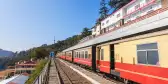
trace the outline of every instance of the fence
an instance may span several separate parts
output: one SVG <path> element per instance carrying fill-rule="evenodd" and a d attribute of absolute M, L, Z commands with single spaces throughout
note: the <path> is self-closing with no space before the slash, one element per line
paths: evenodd
<path fill-rule="evenodd" d="M 49 60 L 47 64 L 46 64 L 44 68 L 41 72 L 39 76 L 37 77 L 33 83 L 34 84 L 47 84 L 48 82 L 48 77 L 49 73 L 50 61 L 52 60 Z"/>

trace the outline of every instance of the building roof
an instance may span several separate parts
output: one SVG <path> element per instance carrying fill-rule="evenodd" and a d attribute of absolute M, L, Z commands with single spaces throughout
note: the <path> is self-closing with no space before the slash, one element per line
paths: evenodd
<path fill-rule="evenodd" d="M 23 84 L 27 81 L 29 77 L 24 75 L 17 75 L 15 76 L 14 76 L 11 78 L 1 81 L 0 84 Z"/>

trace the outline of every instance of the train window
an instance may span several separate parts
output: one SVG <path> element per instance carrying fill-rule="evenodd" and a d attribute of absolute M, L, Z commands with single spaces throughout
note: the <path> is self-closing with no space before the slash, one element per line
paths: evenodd
<path fill-rule="evenodd" d="M 80 58 L 80 52 L 78 52 L 78 58 Z"/>
<path fill-rule="evenodd" d="M 84 51 L 82 51 L 82 58 L 84 58 Z"/>
<path fill-rule="evenodd" d="M 101 49 L 101 60 L 104 60 L 104 49 Z"/>
<path fill-rule="evenodd" d="M 149 43 L 151 44 L 147 44 L 137 45 L 137 49 L 138 63 L 144 64 L 157 65 L 159 62 L 159 57 L 158 52 L 157 43 Z"/>
<path fill-rule="evenodd" d="M 79 58 L 81 58 L 81 52 L 79 52 Z"/>
<path fill-rule="evenodd" d="M 80 58 L 80 54 L 79 51 L 77 56 L 79 57 L 77 58 Z"/>
<path fill-rule="evenodd" d="M 153 49 L 157 49 L 157 43 L 151 43 L 149 44 L 145 44 L 137 45 L 137 50 L 142 50 Z"/>
<path fill-rule="evenodd" d="M 82 58 L 82 52 L 80 52 L 80 58 Z"/>
<path fill-rule="evenodd" d="M 75 52 L 75 59 L 77 56 L 77 52 Z"/>
<path fill-rule="evenodd" d="M 88 51 L 85 51 L 85 58 L 88 58 Z"/>
<path fill-rule="evenodd" d="M 158 59 L 158 51 L 148 51 L 147 54 L 148 64 L 157 65 L 159 60 Z"/>
<path fill-rule="evenodd" d="M 146 51 L 139 51 L 138 53 L 137 51 L 138 59 L 138 63 L 145 64 L 147 64 L 146 53 Z"/>

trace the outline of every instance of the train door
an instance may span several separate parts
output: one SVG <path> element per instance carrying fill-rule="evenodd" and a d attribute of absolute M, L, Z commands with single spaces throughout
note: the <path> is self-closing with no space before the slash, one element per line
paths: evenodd
<path fill-rule="evenodd" d="M 97 69 L 100 65 L 100 53 L 101 47 L 97 47 L 97 59 L 96 61 L 97 65 Z"/>
<path fill-rule="evenodd" d="M 110 67 L 113 71 L 115 68 L 115 62 L 114 49 L 114 44 L 111 44 L 110 47 Z"/>

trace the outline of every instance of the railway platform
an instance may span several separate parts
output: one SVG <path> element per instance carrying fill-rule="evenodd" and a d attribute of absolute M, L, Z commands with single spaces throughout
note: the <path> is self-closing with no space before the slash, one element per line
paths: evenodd
<path fill-rule="evenodd" d="M 79 74 L 84 77 L 88 80 L 93 84 L 123 84 L 123 83 L 116 81 L 111 80 L 107 80 L 107 79 L 101 76 L 100 76 L 97 74 L 93 72 L 91 72 L 74 64 L 72 63 L 70 63 L 64 60 L 60 59 L 57 59 L 61 61 L 59 62 L 61 62 L 65 65 L 72 69 L 72 70 L 77 72 Z"/>
<path fill-rule="evenodd" d="M 54 60 L 52 60 L 50 65 L 49 76 L 48 84 L 60 84 L 60 81 L 58 81 L 59 79 L 58 73 L 55 66 L 56 66 Z"/>

